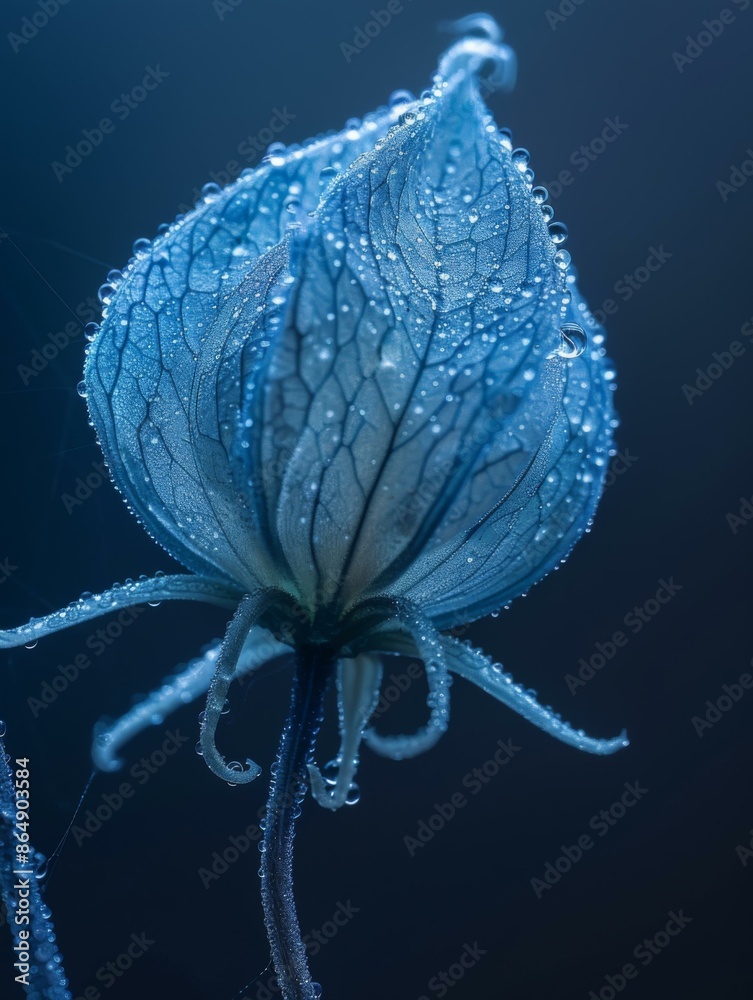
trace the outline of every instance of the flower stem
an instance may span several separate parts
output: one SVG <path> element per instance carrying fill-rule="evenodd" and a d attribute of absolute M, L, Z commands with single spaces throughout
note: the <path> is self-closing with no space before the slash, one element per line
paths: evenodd
<path fill-rule="evenodd" d="M 307 786 L 307 764 L 312 761 L 315 741 L 321 724 L 324 695 L 336 662 L 331 650 L 318 646 L 307 646 L 298 651 L 296 673 L 289 712 L 281 739 L 271 781 L 262 847 L 261 887 L 266 926 L 274 965 L 283 1000 L 318 1000 L 322 988 L 311 980 L 293 894 L 293 847 L 295 824 Z"/>

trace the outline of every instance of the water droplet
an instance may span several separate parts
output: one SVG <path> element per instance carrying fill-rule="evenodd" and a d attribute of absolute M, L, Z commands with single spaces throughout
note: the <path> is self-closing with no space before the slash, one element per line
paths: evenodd
<path fill-rule="evenodd" d="M 323 766 L 322 771 L 322 776 L 327 784 L 332 785 L 336 784 L 340 766 L 340 762 L 336 759 L 333 759 Z"/>
<path fill-rule="evenodd" d="M 284 143 L 278 142 L 272 142 L 267 148 L 263 161 L 264 162 L 276 167 L 284 166 L 285 161 L 286 147 Z"/>
<path fill-rule="evenodd" d="M 529 151 L 523 147 L 518 147 L 512 151 L 511 156 L 512 162 L 515 167 L 523 173 L 528 167 L 530 156 Z"/>
<path fill-rule="evenodd" d="M 203 756 L 203 749 L 200 741 L 196 743 L 195 747 L 195 751 L 199 756 Z"/>
<path fill-rule="evenodd" d="M 554 207 L 548 204 L 541 205 L 542 216 L 544 217 L 545 221 L 549 222 L 554 216 Z"/>
<path fill-rule="evenodd" d="M 85 324 L 84 331 L 84 335 L 87 341 L 90 342 L 94 341 L 100 329 L 99 324 L 93 322 Z"/>
<path fill-rule="evenodd" d="M 533 187 L 531 194 L 537 204 L 541 205 L 546 202 L 549 196 L 549 193 L 546 187 L 542 186 Z"/>
<path fill-rule="evenodd" d="M 554 262 L 557 267 L 564 270 L 568 267 L 571 261 L 571 256 L 567 250 L 561 249 L 554 254 Z"/>
<path fill-rule="evenodd" d="M 409 91 L 404 89 L 400 89 L 395 91 L 390 95 L 389 102 L 390 107 L 393 108 L 407 103 L 411 103 L 415 100 L 414 95 Z"/>
<path fill-rule="evenodd" d="M 227 764 L 229 770 L 237 773 L 241 773 L 244 769 L 242 764 L 238 761 L 232 761 Z M 237 783 L 228 780 L 227 784 L 231 787 L 236 787 Z"/>
<path fill-rule="evenodd" d="M 572 323 L 568 323 L 563 325 L 560 329 L 561 342 L 555 353 L 557 356 L 567 359 L 573 359 L 581 356 L 585 351 L 587 344 L 587 336 L 583 328 L 576 324 Z"/>
<path fill-rule="evenodd" d="M 218 195 L 221 191 L 220 186 L 214 182 L 208 182 L 201 187 L 201 194 L 202 198 L 212 197 Z"/>
<path fill-rule="evenodd" d="M 87 390 L 85 381 L 81 380 L 77 385 L 76 389 L 79 396 L 85 398 L 87 394 Z"/>
<path fill-rule="evenodd" d="M 398 121 L 400 125 L 409 125 L 413 124 L 416 120 L 416 115 L 413 111 L 408 111 L 400 115 Z"/>
<path fill-rule="evenodd" d="M 6 723 L 2 720 L 0 720 L 0 738 L 4 737 L 6 734 L 7 730 Z"/>
<path fill-rule="evenodd" d="M 355 805 L 360 801 L 361 794 L 359 786 L 354 781 L 351 785 L 346 796 L 345 804 L 350 806 Z"/>
<path fill-rule="evenodd" d="M 140 238 L 135 240 L 132 246 L 133 253 L 137 255 L 137 256 L 145 253 L 149 251 L 151 247 L 151 240 L 144 238 Z"/>
<path fill-rule="evenodd" d="M 568 236 L 568 230 L 566 225 L 561 222 L 551 222 L 548 227 L 549 233 L 552 240 L 555 245 L 560 245 L 564 243 Z"/>
<path fill-rule="evenodd" d="M 38 645 L 38 641 L 39 640 L 35 639 L 25 644 L 25 648 L 30 649 L 34 648 Z"/>

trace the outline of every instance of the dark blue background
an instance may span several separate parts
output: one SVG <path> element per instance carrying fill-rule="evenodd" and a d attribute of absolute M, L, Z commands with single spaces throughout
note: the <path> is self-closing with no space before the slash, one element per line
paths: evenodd
<path fill-rule="evenodd" d="M 680 72 L 671 57 L 722 8 L 722 0 L 584 2 L 552 28 L 545 1 L 492 6 L 520 60 L 516 92 L 491 100 L 498 122 L 510 126 L 543 182 L 570 167 L 576 180 L 554 201 L 591 306 L 618 299 L 607 342 L 618 369 L 619 447 L 638 459 L 606 492 L 594 526 L 565 566 L 499 618 L 476 624 L 469 634 L 575 724 L 606 737 L 627 726 L 633 745 L 612 759 L 594 759 L 559 745 L 475 689 L 456 683 L 451 730 L 432 753 L 401 765 L 363 754 L 359 807 L 331 815 L 306 804 L 297 841 L 297 882 L 303 928 L 319 927 L 348 899 L 361 910 L 311 962 L 329 1000 L 434 997 L 428 981 L 476 941 L 487 953 L 451 991 L 452 998 L 586 998 L 631 958 L 634 946 L 663 927 L 668 910 L 683 908 L 693 922 L 624 989 L 624 997 L 750 997 L 751 864 L 744 868 L 734 848 L 751 840 L 751 692 L 700 739 L 690 720 L 751 666 L 751 524 L 733 533 L 725 519 L 753 489 L 750 455 L 752 346 L 691 407 L 683 391 L 753 316 L 750 245 L 753 180 L 723 201 L 717 188 L 753 144 L 751 53 L 753 5 Z M 84 354 L 81 334 L 45 370 L 24 380 L 18 370 L 100 285 L 108 268 L 125 264 L 134 238 L 152 234 L 281 107 L 296 115 L 281 138 L 295 143 L 376 107 L 397 87 L 425 87 L 445 41 L 436 24 L 474 9 L 462 0 L 414 0 L 349 64 L 340 49 L 370 17 L 369 2 L 298 3 L 245 0 L 221 19 L 210 2 L 71 0 L 16 54 L 5 36 L 39 8 L 26 0 L 5 4 L 0 19 L 0 92 L 2 96 L 0 307 L 2 311 L 0 557 L 16 568 L 0 586 L 1 625 L 11 626 L 127 576 L 175 568 L 140 528 L 107 482 L 68 514 L 61 497 L 101 459 L 76 389 Z M 97 834 L 79 847 L 69 839 L 47 891 L 75 995 L 142 930 L 156 943 L 105 996 L 229 1000 L 268 963 L 253 849 L 206 891 L 196 871 L 256 819 L 265 783 L 228 789 L 194 755 L 198 703 L 169 720 L 191 739 Z M 32 758 L 35 842 L 49 852 L 59 840 L 88 777 L 91 727 L 101 715 L 116 715 L 224 628 L 226 614 L 204 607 L 166 606 L 149 610 L 36 720 L 26 701 L 84 648 L 88 625 L 3 656 L 0 709 L 9 726 L 9 751 Z M 270 764 L 285 708 L 290 676 L 281 670 L 235 701 L 223 738 L 229 752 Z M 636 778 L 649 794 L 539 901 L 529 882 Z M 403 842 L 494 750 L 498 739 L 514 739 L 522 752 L 412 859 Z M 59 183 L 50 165 L 157 63 L 170 75 L 78 168 Z M 683 589 L 575 696 L 563 680 L 671 575 Z M 660 246 L 673 255 L 628 302 L 615 295 L 614 284 Z M 583 172 L 568 157 L 600 133 L 610 115 L 629 128 Z M 390 729 L 421 713 L 417 689 L 389 713 Z M 163 729 L 154 729 L 131 746 L 129 764 L 160 746 Z M 129 776 L 98 776 L 83 810 Z M 1 994 L 15 995 L 4 948 Z"/>

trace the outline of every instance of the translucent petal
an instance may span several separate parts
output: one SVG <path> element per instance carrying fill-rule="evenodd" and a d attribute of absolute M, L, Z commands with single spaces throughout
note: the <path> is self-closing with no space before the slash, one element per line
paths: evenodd
<path fill-rule="evenodd" d="M 458 609 L 492 610 L 512 568 L 511 589 L 551 568 L 586 524 L 599 490 L 599 460 L 608 453 L 610 398 L 598 373 L 604 362 L 598 350 L 566 362 L 560 355 L 562 325 L 574 316 L 573 294 L 540 206 L 508 138 L 497 131 L 479 95 L 475 72 L 482 58 L 504 61 L 506 50 L 487 40 L 467 39 L 450 50 L 431 95 L 335 182 L 310 222 L 272 252 L 235 295 L 230 339 L 234 353 L 246 345 L 242 369 L 249 371 L 237 451 L 251 482 L 263 483 L 264 527 L 304 602 L 349 604 L 369 593 L 407 594 L 442 625 Z M 502 502 L 526 476 L 526 530 L 495 560 Z M 483 524 L 494 583 L 473 580 L 472 552 L 460 548 Z M 527 555 L 533 496 L 546 542 Z M 561 462 L 558 481 L 562 496 L 546 486 L 547 475 Z M 549 517 L 547 490 L 555 495 L 557 520 Z"/>
<path fill-rule="evenodd" d="M 517 683 L 487 656 L 472 647 L 453 638 L 443 636 L 442 643 L 446 663 L 450 670 L 475 684 L 511 708 L 520 715 L 560 741 L 583 751 L 598 755 L 607 755 L 627 746 L 629 741 L 624 730 L 619 736 L 609 739 L 590 738 L 583 730 L 575 730 L 550 708 L 541 707 L 533 694 Z"/>
<path fill-rule="evenodd" d="M 0 648 L 10 648 L 32 643 L 47 635 L 126 607 L 146 603 L 156 604 L 164 600 L 194 600 L 234 609 L 243 595 L 225 581 L 190 575 L 164 575 L 119 585 L 95 595 L 81 598 L 66 607 L 44 617 L 33 619 L 27 624 L 11 630 L 0 630 Z"/>
<path fill-rule="evenodd" d="M 308 764 L 312 795 L 319 804 L 334 811 L 345 804 L 357 771 L 360 745 L 367 723 L 378 702 L 383 667 L 379 658 L 363 653 L 354 659 L 343 659 L 338 662 L 337 682 L 341 741 L 338 757 L 339 766 L 334 786 L 328 790 L 320 770 L 315 764 Z"/>
<path fill-rule="evenodd" d="M 99 334 L 88 350 L 85 378 L 88 404 L 106 459 L 116 483 L 148 530 L 178 559 L 196 572 L 227 575 L 251 591 L 261 581 L 276 583 L 279 574 L 259 536 L 253 509 L 244 503 L 233 486 L 226 448 L 227 427 L 219 421 L 216 393 L 212 411 L 191 411 L 191 389 L 195 366 L 208 330 L 226 294 L 236 287 L 258 258 L 279 241 L 295 214 L 303 217 L 314 208 L 331 178 L 372 145 L 405 108 L 397 105 L 349 125 L 344 131 L 273 156 L 255 171 L 247 171 L 234 183 L 203 198 L 192 212 L 178 220 L 151 244 L 138 240 L 135 256 L 111 294 L 105 296 L 105 317 Z"/>
<path fill-rule="evenodd" d="M 540 394 L 533 396 L 524 412 L 532 416 L 535 410 L 542 433 L 538 446 L 527 451 L 528 463 L 494 507 L 443 545 L 427 551 L 387 590 L 404 595 L 423 606 L 439 628 L 448 628 L 489 614 L 518 596 L 563 562 L 592 518 L 601 494 L 612 443 L 612 383 L 606 377 L 602 329 L 592 318 L 572 283 L 567 286 L 574 296 L 564 317 L 588 331 L 591 346 L 577 359 L 566 360 L 556 355 L 542 362 Z"/>

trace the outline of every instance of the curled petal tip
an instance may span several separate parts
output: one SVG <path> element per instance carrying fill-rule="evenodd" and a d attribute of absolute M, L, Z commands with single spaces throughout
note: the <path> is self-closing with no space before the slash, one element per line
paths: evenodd
<path fill-rule="evenodd" d="M 469 16 L 454 22 L 446 22 L 446 30 L 463 36 L 448 49 L 439 63 L 438 76 L 440 80 L 448 80 L 455 72 L 464 71 L 477 74 L 485 64 L 491 62 L 494 70 L 484 78 L 485 90 L 511 90 L 515 83 L 517 72 L 517 60 L 514 50 L 502 42 L 503 32 L 495 20 L 488 15 L 479 14 Z M 474 31 L 481 34 L 468 34 Z"/>
<path fill-rule="evenodd" d="M 248 783 L 254 780 L 261 775 L 263 769 L 250 758 L 246 758 L 246 768 L 237 772 L 234 771 L 233 783 Z"/>
<path fill-rule="evenodd" d="M 465 35 L 476 31 L 483 37 L 490 41 L 498 43 L 503 40 L 504 32 L 502 28 L 492 16 L 484 13 L 468 14 L 461 18 L 453 20 L 446 20 L 440 23 L 439 30 L 454 35 Z"/>

